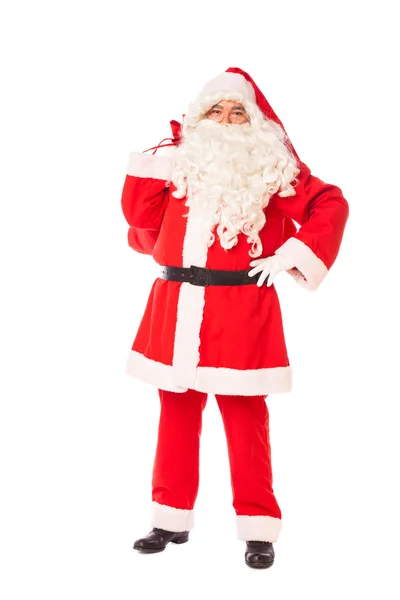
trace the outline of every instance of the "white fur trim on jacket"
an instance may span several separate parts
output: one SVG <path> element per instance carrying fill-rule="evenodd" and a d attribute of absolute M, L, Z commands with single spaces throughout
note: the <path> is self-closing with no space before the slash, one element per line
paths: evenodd
<path fill-rule="evenodd" d="M 237 537 L 239 540 L 246 541 L 254 540 L 254 541 L 277 542 L 281 528 L 281 519 L 262 515 L 251 516 L 241 515 L 236 515 L 236 521 Z"/>
<path fill-rule="evenodd" d="M 181 509 L 166 505 L 160 504 L 154 501 L 152 503 L 152 517 L 150 526 L 176 532 L 191 530 L 194 526 L 194 509 Z"/>
<path fill-rule="evenodd" d="M 191 389 L 196 379 L 197 368 L 200 358 L 199 350 L 200 344 L 200 331 L 202 323 L 205 300 L 205 286 L 195 286 L 187 282 L 183 282 L 180 287 L 177 310 L 174 344 L 172 375 L 175 385 Z M 190 205 L 187 222 L 182 254 L 183 267 L 194 265 L 201 267 L 205 267 L 207 259 L 207 240 L 208 236 L 204 212 L 195 213 Z"/>
<path fill-rule="evenodd" d="M 131 152 L 129 155 L 129 159 L 127 169 L 127 174 L 133 176 L 144 178 L 151 178 L 165 180 L 169 180 L 172 173 L 172 169 L 174 164 L 174 160 L 173 156 L 161 156 L 136 152 Z"/>
<path fill-rule="evenodd" d="M 311 291 L 316 290 L 329 271 L 321 259 L 304 243 L 296 238 L 291 237 L 279 248 L 275 252 L 275 254 L 285 257 L 293 263 L 296 267 L 287 271 L 301 286 Z"/>
<path fill-rule="evenodd" d="M 134 350 L 130 350 L 127 358 L 125 370 L 126 374 L 144 382 L 155 386 L 160 389 L 181 393 L 186 392 L 188 388 L 211 394 L 238 395 L 247 396 L 289 392 L 292 388 L 292 371 L 291 366 L 243 370 L 227 368 L 198 367 L 189 352 L 186 364 L 190 370 L 189 385 L 183 385 L 185 360 L 183 353 L 178 360 L 176 351 L 174 366 L 164 364 L 148 358 Z M 194 349 L 198 348 L 196 337 L 189 342 L 195 344 Z M 184 344 L 183 333 L 179 344 Z M 191 285 L 182 282 L 182 286 Z M 196 286 L 196 290 L 201 287 Z"/>

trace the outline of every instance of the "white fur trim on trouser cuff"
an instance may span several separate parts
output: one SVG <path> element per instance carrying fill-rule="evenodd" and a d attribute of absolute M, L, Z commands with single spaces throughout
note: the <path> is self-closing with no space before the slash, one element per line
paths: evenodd
<path fill-rule="evenodd" d="M 279 248 L 275 251 L 275 255 L 279 255 L 290 260 L 296 267 L 287 271 L 301 286 L 312 291 L 318 287 L 329 271 L 321 259 L 304 243 L 295 237 L 291 237 Z"/>
<path fill-rule="evenodd" d="M 173 156 L 160 156 L 136 152 L 131 152 L 129 155 L 129 159 L 127 169 L 127 174 L 133 176 L 145 178 L 151 178 L 164 180 L 168 181 L 172 173 L 172 169 L 174 162 Z"/>
<path fill-rule="evenodd" d="M 281 519 L 262 515 L 251 516 L 243 515 L 236 515 L 236 520 L 237 536 L 239 540 L 246 541 L 252 540 L 256 541 L 277 542 L 281 528 Z"/>
<path fill-rule="evenodd" d="M 181 531 L 188 531 L 192 529 L 194 525 L 194 509 L 181 509 L 166 505 L 160 504 L 154 501 L 152 503 L 153 513 L 151 523 L 151 527 L 161 528 L 170 531 L 178 532 Z"/>

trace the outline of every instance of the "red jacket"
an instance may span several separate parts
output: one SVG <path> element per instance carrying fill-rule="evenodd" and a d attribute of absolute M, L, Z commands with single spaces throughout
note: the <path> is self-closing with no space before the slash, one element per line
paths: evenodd
<path fill-rule="evenodd" d="M 279 300 L 274 285 L 258 287 L 256 274 L 254 284 L 234 286 L 196 286 L 186 282 L 169 281 L 158 278 L 154 281 L 142 319 L 127 360 L 126 372 L 136 378 L 165 390 L 184 392 L 189 388 L 214 394 L 263 395 L 290 391 L 292 384 L 291 371 L 285 341 Z M 174 187 L 170 180 L 174 157 L 131 152 L 122 195 L 122 211 L 129 225 L 128 243 L 136 251 L 152 255 L 157 264 L 188 267 L 192 264 L 213 269 L 235 270 L 250 269 L 249 245 L 245 234 L 239 233 L 237 245 L 227 251 L 221 247 L 218 236 L 211 247 L 207 249 L 205 231 L 200 218 L 182 218 L 188 210 L 184 199 L 177 199 L 172 194 Z M 300 163 L 299 183 L 295 185 L 296 195 L 284 198 L 274 193 L 265 209 L 266 224 L 259 233 L 263 248 L 262 257 L 278 254 L 289 258 L 296 267 L 289 272 L 297 283 L 311 290 L 317 288 L 334 262 L 339 250 L 349 210 L 348 204 L 339 188 L 315 177 L 304 163 Z M 293 221 L 300 225 L 298 231 Z"/>

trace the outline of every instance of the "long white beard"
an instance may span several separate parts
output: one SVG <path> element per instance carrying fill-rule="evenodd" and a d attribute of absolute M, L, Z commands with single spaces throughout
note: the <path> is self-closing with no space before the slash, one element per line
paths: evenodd
<path fill-rule="evenodd" d="M 231 124 L 221 124 L 209 119 L 202 119 L 192 130 L 187 132 L 176 153 L 176 164 L 171 180 L 177 188 L 173 195 L 178 198 L 188 197 L 186 203 L 194 212 L 199 211 L 205 215 L 207 227 L 210 235 L 207 246 L 211 246 L 216 239 L 213 230 L 215 226 L 222 247 L 227 250 L 238 244 L 238 234 L 242 231 L 247 237 L 247 241 L 252 244 L 249 256 L 258 257 L 262 252 L 262 244 L 258 233 L 265 224 L 266 218 L 263 209 L 268 205 L 271 195 L 281 189 L 281 195 L 294 195 L 295 191 L 290 183 L 298 172 L 295 161 L 285 146 L 276 136 L 266 122 L 262 130 L 258 131 L 249 122 L 241 125 Z"/>

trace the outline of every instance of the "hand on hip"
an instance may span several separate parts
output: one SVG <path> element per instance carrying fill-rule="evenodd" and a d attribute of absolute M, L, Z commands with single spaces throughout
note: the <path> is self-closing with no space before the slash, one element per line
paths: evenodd
<path fill-rule="evenodd" d="M 258 279 L 257 284 L 260 288 L 262 286 L 268 276 L 267 287 L 271 286 L 277 274 L 281 271 L 290 269 L 295 266 L 290 260 L 278 255 L 273 255 L 273 256 L 256 259 L 250 262 L 250 266 L 255 267 L 247 273 L 251 277 L 260 272 L 262 272 Z"/>

